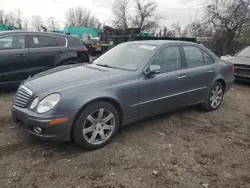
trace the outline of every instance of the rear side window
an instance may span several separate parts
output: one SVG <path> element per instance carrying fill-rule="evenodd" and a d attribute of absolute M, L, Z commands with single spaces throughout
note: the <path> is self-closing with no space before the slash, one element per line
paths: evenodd
<path fill-rule="evenodd" d="M 30 48 L 34 48 L 49 47 L 56 47 L 57 45 L 57 38 L 52 36 L 38 35 L 31 35 L 30 38 L 29 42 L 30 46 Z"/>
<path fill-rule="evenodd" d="M 185 54 L 187 63 L 187 67 L 193 67 L 200 66 L 204 64 L 204 61 L 202 52 L 199 48 L 191 46 L 183 46 L 183 47 Z"/>
<path fill-rule="evenodd" d="M 204 60 L 205 64 L 210 64 L 214 63 L 214 61 L 212 57 L 207 53 L 203 51 L 201 52 L 203 52 Z"/>
<path fill-rule="evenodd" d="M 80 39 L 77 38 L 72 36 L 73 37 L 69 37 L 68 40 L 68 44 L 71 48 L 72 47 L 86 48 L 82 43 Z"/>
<path fill-rule="evenodd" d="M 5 50 L 20 49 L 24 49 L 25 47 L 25 36 L 23 35 L 15 35 L 11 36 L 7 36 L 0 38 L 0 50 Z"/>
<path fill-rule="evenodd" d="M 66 46 L 66 39 L 64 38 L 58 37 L 57 40 L 57 46 Z"/>

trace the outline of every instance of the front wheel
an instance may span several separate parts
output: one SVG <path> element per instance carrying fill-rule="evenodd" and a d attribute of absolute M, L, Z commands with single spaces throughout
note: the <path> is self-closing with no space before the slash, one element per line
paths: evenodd
<path fill-rule="evenodd" d="M 116 109 L 113 105 L 109 103 L 104 101 L 103 101 L 93 103 L 88 106 L 81 112 L 76 120 L 75 124 L 73 128 L 73 138 L 79 146 L 85 149 L 97 149 L 106 145 L 114 137 L 118 130 L 119 126 L 119 115 Z"/>
<path fill-rule="evenodd" d="M 222 102 L 224 93 L 224 88 L 222 84 L 218 82 L 215 82 L 212 86 L 208 94 L 208 96 L 205 103 L 201 106 L 205 109 L 209 111 L 212 111 L 218 109 Z"/>

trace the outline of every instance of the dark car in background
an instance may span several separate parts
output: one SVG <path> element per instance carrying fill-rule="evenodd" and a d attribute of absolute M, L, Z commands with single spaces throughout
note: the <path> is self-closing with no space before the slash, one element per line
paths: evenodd
<path fill-rule="evenodd" d="M 250 46 L 248 46 L 240 51 L 232 57 L 227 57 L 225 60 L 234 64 L 235 70 L 235 76 L 236 80 L 250 82 Z"/>
<path fill-rule="evenodd" d="M 75 37 L 67 35 L 43 32 L 14 31 L 7 31 L 5 32 L 0 32 L 0 86 L 3 85 L 17 84 L 29 77 L 46 70 L 52 68 L 62 65 L 72 64 L 84 62 L 89 62 L 88 50 L 81 44 L 80 40 Z"/>
<path fill-rule="evenodd" d="M 15 95 L 12 108 L 12 115 L 13 121 L 22 125 L 26 128 L 28 132 L 38 137 L 50 139 L 65 140 L 73 140 L 83 148 L 92 149 L 100 148 L 105 145 L 113 138 L 120 126 L 130 123 L 143 118 L 174 109 L 191 105 L 200 104 L 207 110 L 211 111 L 218 109 L 223 99 L 223 95 L 231 88 L 234 82 L 233 67 L 231 63 L 224 62 L 207 49 L 201 45 L 189 42 L 173 41 L 151 41 L 129 42 L 120 44 L 102 55 L 91 64 L 82 64 L 58 67 L 38 74 L 22 83 Z"/>

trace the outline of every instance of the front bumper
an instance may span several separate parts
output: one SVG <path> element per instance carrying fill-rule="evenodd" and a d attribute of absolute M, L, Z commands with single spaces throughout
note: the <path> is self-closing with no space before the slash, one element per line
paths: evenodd
<path fill-rule="evenodd" d="M 29 110 L 29 109 L 25 108 L 21 108 L 14 106 L 11 108 L 12 119 L 15 123 L 20 125 L 26 129 L 29 133 L 40 138 L 42 138 L 52 140 L 63 141 L 67 141 L 71 140 L 71 135 L 70 137 L 73 120 L 65 114 L 60 114 L 51 116 L 47 116 L 43 114 L 38 114 Z M 67 118 L 70 120 L 67 122 L 56 125 L 50 125 L 50 122 L 56 119 L 61 119 L 63 118 Z M 38 126 L 38 127 L 42 128 L 43 132 L 40 134 L 37 133 L 33 130 L 34 126 Z"/>

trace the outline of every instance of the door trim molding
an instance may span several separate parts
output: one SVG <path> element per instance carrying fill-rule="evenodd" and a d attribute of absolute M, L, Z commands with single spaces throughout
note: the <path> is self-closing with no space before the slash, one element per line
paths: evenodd
<path fill-rule="evenodd" d="M 162 97 L 150 100 L 135 104 L 134 104 L 129 107 L 133 107 L 137 106 L 142 105 L 153 102 L 164 99 L 180 95 L 196 91 L 208 88 L 206 87 L 202 87 L 198 88 L 182 92 L 170 95 L 169 95 Z"/>

